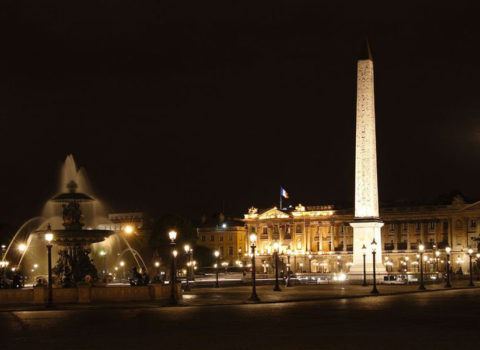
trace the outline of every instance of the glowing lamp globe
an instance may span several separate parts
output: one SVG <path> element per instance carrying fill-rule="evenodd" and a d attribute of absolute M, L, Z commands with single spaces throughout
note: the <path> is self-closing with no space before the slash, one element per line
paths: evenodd
<path fill-rule="evenodd" d="M 51 243 L 53 239 L 53 233 L 46 233 L 45 236 L 45 240 L 49 243 Z"/>
<path fill-rule="evenodd" d="M 126 234 L 130 234 L 133 233 L 134 229 L 132 225 L 127 225 L 126 227 L 125 225 L 124 231 Z"/>
<path fill-rule="evenodd" d="M 451 250 L 451 248 L 450 247 L 446 247 L 445 250 L 447 254 L 450 254 Z"/>
<path fill-rule="evenodd" d="M 185 244 L 184 247 L 185 252 L 188 253 L 190 250 L 190 246 L 187 244 Z"/>
<path fill-rule="evenodd" d="M 169 232 L 168 235 L 170 239 L 172 242 L 175 241 L 175 240 L 177 236 L 177 232 L 173 230 Z"/>
<path fill-rule="evenodd" d="M 361 249 L 361 250 L 364 256 L 365 254 L 366 256 L 367 249 L 364 243 Z"/>
<path fill-rule="evenodd" d="M 469 250 L 468 248 L 468 254 L 471 255 L 472 255 L 473 251 L 474 250 L 470 248 Z"/>
<path fill-rule="evenodd" d="M 425 248 L 423 244 L 420 244 L 418 248 L 419 251 L 422 252 L 423 252 Z"/>
<path fill-rule="evenodd" d="M 251 243 L 255 243 L 257 239 L 257 235 L 253 233 L 250 235 L 250 241 Z"/>
<path fill-rule="evenodd" d="M 215 251 L 214 254 L 214 256 L 218 258 L 220 254 L 219 251 Z"/>
<path fill-rule="evenodd" d="M 374 238 L 371 244 L 372 253 L 373 252 L 375 252 L 377 248 L 377 244 Z"/>

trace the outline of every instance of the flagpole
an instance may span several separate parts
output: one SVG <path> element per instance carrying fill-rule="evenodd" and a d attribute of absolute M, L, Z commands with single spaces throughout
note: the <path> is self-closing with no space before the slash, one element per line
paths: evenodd
<path fill-rule="evenodd" d="M 280 210 L 282 210 L 282 186 L 280 189 Z"/>

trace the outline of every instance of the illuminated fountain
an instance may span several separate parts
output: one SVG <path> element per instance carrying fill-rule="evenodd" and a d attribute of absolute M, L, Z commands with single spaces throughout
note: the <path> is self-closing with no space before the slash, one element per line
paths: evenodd
<path fill-rule="evenodd" d="M 52 254 L 55 265 L 56 256 L 60 257 L 53 270 L 56 276 L 56 283 L 65 286 L 72 286 L 81 281 L 88 280 L 95 281 L 100 277 L 97 268 L 102 270 L 105 274 L 109 272 L 109 266 L 118 265 L 120 259 L 125 259 L 124 253 L 130 254 L 132 258 L 126 263 L 136 265 L 138 269 L 146 270 L 145 264 L 139 253 L 132 248 L 124 236 L 124 232 L 108 230 L 111 226 L 101 202 L 93 196 L 85 173 L 83 169 L 77 169 L 73 156 L 69 154 L 62 167 L 59 193 L 46 203 L 42 215 L 28 220 L 20 227 L 7 247 L 3 248 L 0 267 L 8 263 L 8 269 L 10 274 L 20 270 L 26 275 L 32 277 L 28 279 L 29 284 L 36 277 L 45 277 L 47 273 L 46 252 L 44 237 L 48 225 L 51 225 L 55 238 Z"/>
<path fill-rule="evenodd" d="M 89 256 L 90 252 L 90 247 L 92 244 L 104 241 L 114 231 L 94 229 L 83 229 L 85 224 L 85 220 L 80 207 L 80 203 L 94 202 L 94 199 L 86 194 L 77 191 L 78 186 L 75 181 L 71 180 L 67 185 L 68 192 L 62 193 L 52 198 L 53 202 L 62 204 L 63 210 L 63 223 L 64 229 L 60 230 L 53 230 L 56 245 L 60 248 L 58 252 L 60 257 L 54 269 L 56 275 L 63 286 L 67 287 L 71 286 L 80 281 L 85 281 L 90 279 L 97 280 L 98 276 L 97 270 Z"/>

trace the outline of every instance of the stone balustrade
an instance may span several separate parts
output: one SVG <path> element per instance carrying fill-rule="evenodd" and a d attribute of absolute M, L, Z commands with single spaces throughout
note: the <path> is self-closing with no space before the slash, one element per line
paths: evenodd
<path fill-rule="evenodd" d="M 128 286 L 92 286 L 87 284 L 83 285 L 79 284 L 76 288 L 53 288 L 53 300 L 54 304 L 72 304 L 81 303 L 83 304 L 96 303 L 135 302 L 146 302 L 150 301 L 161 302 L 168 302 L 170 295 L 170 285 L 152 284 L 145 286 L 132 287 Z M 48 287 L 33 287 L 35 288 L 13 289 L 0 289 L 0 305 L 39 305 L 47 303 Z M 181 301 L 182 295 L 181 284 L 177 283 L 176 287 L 177 299 Z"/>

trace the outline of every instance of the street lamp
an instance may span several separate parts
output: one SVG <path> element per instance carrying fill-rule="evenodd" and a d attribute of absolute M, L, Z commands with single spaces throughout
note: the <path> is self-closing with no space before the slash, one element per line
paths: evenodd
<path fill-rule="evenodd" d="M 435 259 L 436 267 L 435 271 L 438 272 L 439 268 L 439 261 L 440 251 L 436 250 L 435 253 Z"/>
<path fill-rule="evenodd" d="M 311 263 L 312 257 L 313 257 L 311 253 L 309 255 L 308 253 L 309 265 L 309 273 L 313 272 L 311 270 Z"/>
<path fill-rule="evenodd" d="M 367 249 L 364 243 L 361 249 L 363 254 L 363 281 L 362 286 L 367 286 L 366 271 L 366 257 Z"/>
<path fill-rule="evenodd" d="M 422 244 L 420 244 L 418 248 L 420 256 L 420 283 L 419 290 L 425 290 L 423 274 L 423 261 L 424 245 Z"/>
<path fill-rule="evenodd" d="M 51 250 L 53 245 L 52 243 L 54 236 L 52 232 L 51 231 L 51 227 L 49 223 L 47 227 L 47 233 L 46 231 L 45 236 L 48 258 L 48 297 L 46 307 L 48 308 L 52 308 L 53 306 L 53 288 L 52 271 Z"/>
<path fill-rule="evenodd" d="M 155 265 L 157 278 L 160 279 L 160 273 L 159 271 L 160 263 L 161 262 L 157 261 L 153 264 Z"/>
<path fill-rule="evenodd" d="M 447 288 L 451 288 L 450 275 L 450 255 L 451 249 L 450 247 L 446 247 L 445 249 L 446 253 L 446 257 L 447 279 L 445 287 Z"/>
<path fill-rule="evenodd" d="M 279 256 L 278 258 L 279 250 L 279 245 L 276 241 L 273 245 L 274 250 L 275 268 L 275 286 L 273 290 L 274 291 L 281 291 L 281 289 L 279 286 L 278 274 Z"/>
<path fill-rule="evenodd" d="M 185 244 L 184 247 L 185 252 L 187 255 L 188 259 L 186 275 L 186 285 L 184 290 L 186 291 L 190 291 L 191 290 L 189 284 L 189 276 L 190 272 L 191 258 L 190 246 L 187 244 Z"/>
<path fill-rule="evenodd" d="M 251 247 L 252 257 L 252 293 L 249 300 L 255 302 L 259 302 L 260 300 L 256 292 L 256 280 L 255 259 L 255 251 L 256 245 L 255 245 L 257 238 L 256 234 L 252 233 L 250 236 Z"/>
<path fill-rule="evenodd" d="M 373 294 L 379 294 L 379 293 L 376 287 L 376 254 L 377 244 L 375 240 L 374 238 L 371 244 L 372 253 L 373 261 L 373 288 L 371 292 Z"/>
<path fill-rule="evenodd" d="M 470 249 L 468 249 L 469 259 L 469 267 L 470 281 L 469 286 L 474 286 L 473 279 L 473 274 L 472 261 L 472 257 L 473 251 L 470 247 Z"/>
<path fill-rule="evenodd" d="M 170 245 L 172 250 L 171 263 L 170 289 L 170 303 L 173 305 L 179 304 L 178 303 L 176 292 L 176 260 L 177 252 L 175 249 L 175 244 L 176 246 L 175 240 L 177 236 L 177 232 L 173 230 L 168 233 L 168 235 L 171 241 Z"/>
<path fill-rule="evenodd" d="M 289 248 L 287 251 L 287 274 L 286 287 L 291 287 L 290 276 L 291 276 L 290 265 L 290 259 L 291 251 Z"/>
<path fill-rule="evenodd" d="M 124 261 L 120 261 L 119 264 L 121 268 L 122 266 L 122 278 L 124 279 L 126 278 L 125 267 L 125 263 Z"/>
<path fill-rule="evenodd" d="M 218 279 L 219 273 L 219 256 L 220 254 L 218 250 L 217 249 L 214 253 L 215 259 L 216 257 L 216 262 L 214 266 L 215 266 L 216 272 L 216 279 L 215 288 L 219 288 L 219 283 Z"/>
<path fill-rule="evenodd" d="M 477 272 L 477 280 L 480 280 L 480 265 L 479 267 L 480 259 L 480 253 L 477 253 L 476 256 L 477 260 L 476 258 Z"/>

